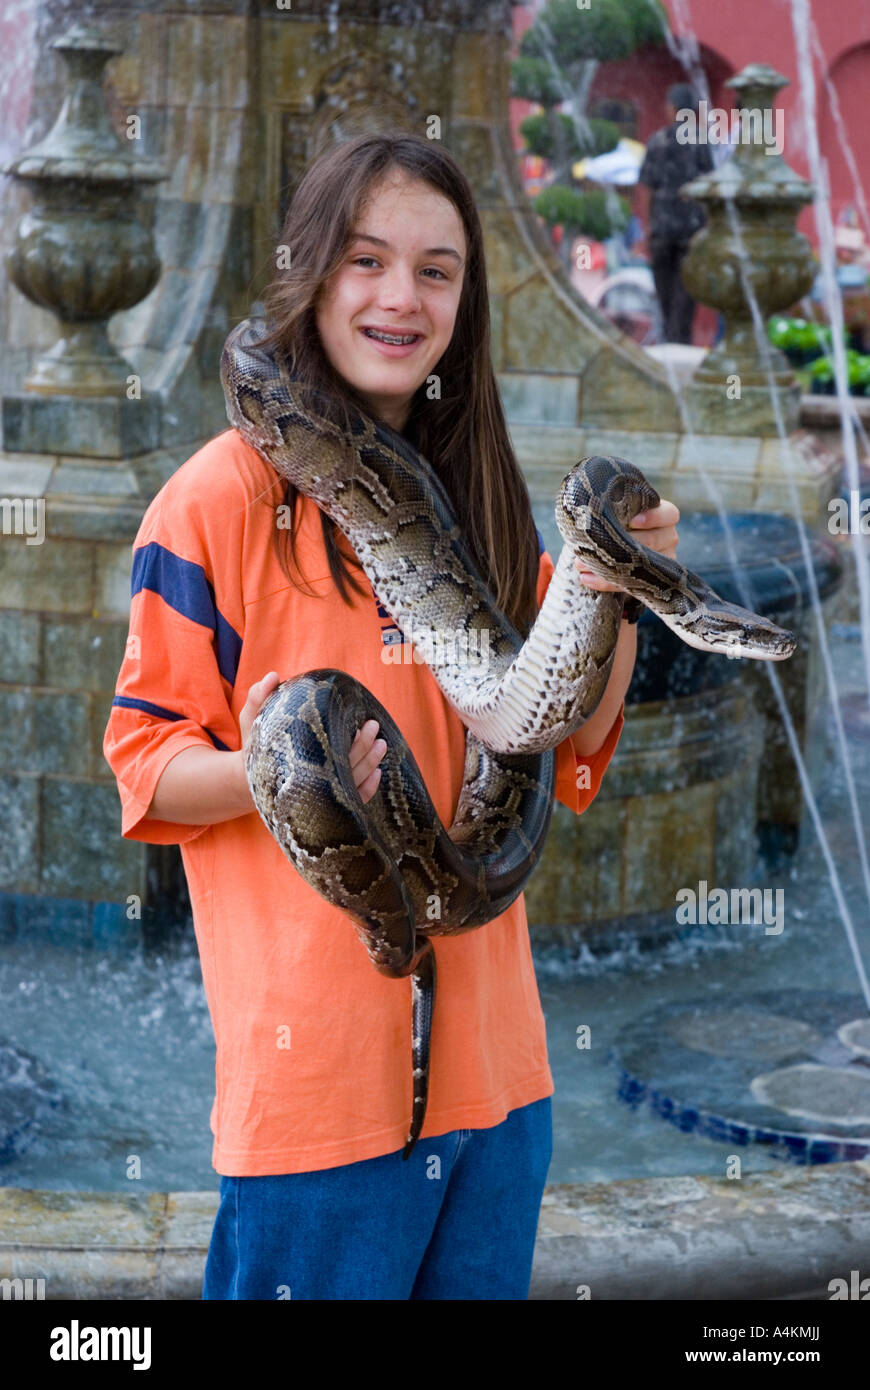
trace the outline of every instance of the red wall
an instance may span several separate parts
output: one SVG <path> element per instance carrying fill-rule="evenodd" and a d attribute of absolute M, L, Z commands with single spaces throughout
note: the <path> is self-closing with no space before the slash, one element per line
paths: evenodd
<path fill-rule="evenodd" d="M 796 172 L 809 178 L 792 12 L 789 0 L 665 0 L 674 34 L 696 33 L 714 104 L 727 109 L 741 105 L 735 94 L 722 83 L 749 63 L 768 63 L 790 80 L 790 85 L 782 90 L 777 104 L 783 111 L 784 157 Z M 860 215 L 859 195 L 836 129 L 826 80 L 832 82 L 840 105 L 858 176 L 870 199 L 870 152 L 862 133 L 870 91 L 870 4 L 865 0 L 839 0 L 829 5 L 810 0 L 811 21 L 817 31 L 824 62 L 813 57 L 816 116 L 821 154 L 827 163 L 834 220 L 848 203 L 857 207 Z M 638 109 L 638 138 L 644 141 L 665 122 L 664 103 L 667 86 L 688 76 L 678 60 L 664 47 L 643 50 L 624 62 L 602 65 L 592 89 L 592 99 L 606 95 L 631 99 Z M 514 10 L 514 26 L 518 40 L 543 4 L 535 3 Z M 531 108 L 527 103 L 513 101 L 511 118 L 517 145 L 521 145 L 517 124 Z M 814 212 L 808 207 L 797 222 L 800 229 L 816 243 Z M 865 233 L 870 242 L 870 221 L 863 220 Z"/>

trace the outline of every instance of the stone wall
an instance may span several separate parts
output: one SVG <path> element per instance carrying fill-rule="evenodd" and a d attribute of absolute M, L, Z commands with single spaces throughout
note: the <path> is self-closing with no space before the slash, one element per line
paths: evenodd
<path fill-rule="evenodd" d="M 127 915 L 130 894 L 144 902 L 154 850 L 120 838 L 118 791 L 100 748 L 126 639 L 129 608 L 130 540 L 143 510 L 142 478 L 153 491 L 186 457 L 183 447 L 176 455 L 162 450 L 138 478 L 129 466 L 118 463 L 111 474 L 116 494 L 107 496 L 106 469 L 78 459 L 9 455 L 0 461 L 0 495 L 45 498 L 45 536 L 41 544 L 15 534 L 0 538 L 0 759 L 0 816 L 6 829 L 0 840 L 0 934 L 63 941 L 125 941 L 140 936 L 141 915 Z"/>

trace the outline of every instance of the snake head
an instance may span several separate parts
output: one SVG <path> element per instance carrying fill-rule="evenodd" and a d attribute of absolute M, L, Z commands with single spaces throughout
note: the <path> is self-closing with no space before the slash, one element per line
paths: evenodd
<path fill-rule="evenodd" d="M 713 652 L 733 658 L 778 661 L 788 659 L 794 652 L 797 645 L 796 637 L 791 631 L 781 628 L 764 616 L 731 604 L 723 604 L 721 613 L 708 606 L 703 616 L 689 621 L 675 620 L 671 624 L 684 641 L 700 650 Z"/>

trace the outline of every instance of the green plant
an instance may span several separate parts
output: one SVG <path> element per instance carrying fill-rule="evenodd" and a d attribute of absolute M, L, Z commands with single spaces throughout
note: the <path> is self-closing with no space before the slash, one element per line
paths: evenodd
<path fill-rule="evenodd" d="M 831 327 L 797 317 L 777 315 L 768 320 L 767 329 L 768 337 L 773 344 L 783 350 L 793 365 L 802 367 L 821 357 L 826 351 L 830 351 L 833 339 Z M 848 343 L 848 335 L 844 327 L 843 341 Z"/>
<path fill-rule="evenodd" d="M 870 355 L 861 354 L 857 354 L 855 365 L 855 384 L 861 394 L 867 395 L 870 391 Z"/>
<path fill-rule="evenodd" d="M 845 356 L 847 375 L 848 391 L 863 395 L 870 382 L 870 357 L 853 349 L 846 349 Z M 835 384 L 835 370 L 833 358 L 826 354 L 813 361 L 807 370 L 812 383 L 817 383 L 821 386 L 834 388 Z"/>
<path fill-rule="evenodd" d="M 834 379 L 834 367 L 832 359 L 827 356 L 821 356 L 810 364 L 808 370 L 809 375 L 812 380 L 823 382 L 832 382 Z"/>
<path fill-rule="evenodd" d="M 868 378 L 868 365 L 870 361 L 865 355 L 853 349 L 846 349 L 846 355 L 847 376 L 849 391 L 859 388 L 862 395 Z"/>
<path fill-rule="evenodd" d="M 582 193 L 560 185 L 553 185 L 540 193 L 534 201 L 534 209 L 551 226 L 562 224 L 567 235 L 584 234 L 595 240 L 603 240 L 627 226 L 630 216 L 630 206 L 624 198 L 597 189 Z"/>
<path fill-rule="evenodd" d="M 607 153 L 616 147 L 620 138 L 619 128 L 612 122 L 597 118 L 590 119 L 587 124 L 587 131 L 579 131 L 570 117 L 562 113 L 556 113 L 556 120 L 563 128 L 567 157 L 572 161 Z M 555 144 L 553 124 L 548 113 L 538 113 L 525 118 L 520 125 L 520 132 L 530 153 L 552 160 L 555 153 Z"/>
<path fill-rule="evenodd" d="M 588 9 L 579 9 L 575 0 L 551 0 L 522 39 L 520 51 L 524 57 L 546 59 L 549 52 L 562 68 L 591 59 L 601 62 L 625 58 L 641 46 L 662 44 L 669 29 L 668 17 L 658 0 L 593 0 Z"/>
<path fill-rule="evenodd" d="M 511 92 L 513 96 L 540 104 L 545 107 L 558 106 L 563 99 L 563 92 L 558 76 L 558 71 L 554 72 L 549 63 L 544 58 L 528 58 L 520 57 L 512 64 L 511 75 Z"/>
<path fill-rule="evenodd" d="M 622 210 L 612 218 L 605 209 L 604 195 L 593 192 L 581 197 L 572 187 L 571 167 L 578 158 L 612 149 L 618 141 L 619 131 L 605 122 L 591 121 L 588 138 L 578 134 L 574 123 L 557 109 L 567 100 L 576 115 L 583 114 L 599 63 L 623 58 L 645 45 L 662 44 L 669 31 L 669 20 L 660 0 L 594 0 L 587 8 L 579 9 L 576 0 L 550 0 L 522 39 L 519 57 L 511 67 L 512 93 L 543 106 L 543 115 L 524 124 L 524 136 L 531 151 L 549 159 L 553 172 L 553 183 L 544 193 L 548 196 L 538 210 L 552 226 L 563 221 L 567 231 L 578 229 L 596 237 L 609 235 L 616 227 L 624 225 Z M 561 251 L 567 262 L 570 240 L 564 237 Z M 561 203 L 556 190 L 562 186 Z"/>
<path fill-rule="evenodd" d="M 805 325 L 803 342 L 805 346 L 813 346 L 820 345 L 826 349 L 830 349 L 833 343 L 833 332 L 830 325 L 821 325 L 809 320 Z M 842 333 L 842 339 L 844 343 L 848 343 L 848 333 L 844 325 Z"/>
<path fill-rule="evenodd" d="M 767 325 L 767 334 L 770 341 L 778 348 L 785 349 L 793 345 L 794 339 L 794 330 L 795 318 L 779 315 L 769 319 Z"/>

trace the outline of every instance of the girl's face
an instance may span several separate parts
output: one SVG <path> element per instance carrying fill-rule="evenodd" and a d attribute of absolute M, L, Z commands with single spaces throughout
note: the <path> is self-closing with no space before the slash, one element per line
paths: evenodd
<path fill-rule="evenodd" d="M 376 187 L 357 221 L 343 262 L 323 288 L 316 304 L 316 322 L 326 354 L 336 371 L 365 397 L 373 411 L 399 432 L 404 428 L 414 393 L 427 378 L 451 341 L 462 288 L 467 248 L 461 217 L 452 202 L 426 183 L 394 169 Z M 383 334 L 400 342 L 383 341 Z"/>

